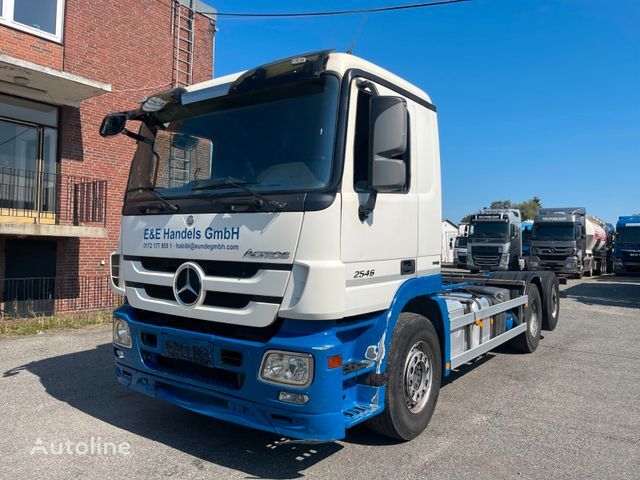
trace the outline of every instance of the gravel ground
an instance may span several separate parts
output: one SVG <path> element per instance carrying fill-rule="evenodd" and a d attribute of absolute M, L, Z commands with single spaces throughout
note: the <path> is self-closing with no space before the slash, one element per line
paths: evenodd
<path fill-rule="evenodd" d="M 445 382 L 430 428 L 412 442 L 399 444 L 377 437 L 362 426 L 352 430 L 345 441 L 316 445 L 274 445 L 275 436 L 222 423 L 128 391 L 114 382 L 109 327 L 0 340 L 0 452 L 0 478 L 24 479 L 103 478 L 272 478 L 432 478 L 436 479 L 555 478 L 639 479 L 640 468 L 640 279 L 604 277 L 562 285 L 568 297 L 562 300 L 560 324 L 555 332 L 545 332 L 538 351 L 529 355 L 514 354 L 502 348 L 458 372 Z M 95 453 L 98 448 L 121 448 L 114 456 Z M 93 437 L 94 453 L 83 453 L 85 447 L 90 449 Z"/>

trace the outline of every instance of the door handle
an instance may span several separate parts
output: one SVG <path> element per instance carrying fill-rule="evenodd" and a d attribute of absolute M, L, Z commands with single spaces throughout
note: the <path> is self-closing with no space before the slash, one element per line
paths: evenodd
<path fill-rule="evenodd" d="M 401 263 L 401 275 L 405 275 L 414 274 L 416 270 L 415 264 L 415 260 L 413 259 L 409 259 L 411 260 L 402 260 Z"/>

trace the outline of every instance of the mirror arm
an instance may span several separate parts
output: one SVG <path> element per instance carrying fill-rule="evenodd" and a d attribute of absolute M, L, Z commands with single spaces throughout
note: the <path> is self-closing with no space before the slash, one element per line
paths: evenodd
<path fill-rule="evenodd" d="M 365 204 L 359 206 L 358 211 L 359 218 L 361 222 L 363 222 L 368 219 L 368 218 L 375 208 L 377 197 L 377 191 L 373 190 L 374 191 L 369 192 L 369 195 Z"/>
<path fill-rule="evenodd" d="M 122 132 L 121 133 L 139 142 L 145 143 L 151 145 L 153 145 L 153 141 L 150 140 L 140 135 L 125 128 L 124 128 Z"/>

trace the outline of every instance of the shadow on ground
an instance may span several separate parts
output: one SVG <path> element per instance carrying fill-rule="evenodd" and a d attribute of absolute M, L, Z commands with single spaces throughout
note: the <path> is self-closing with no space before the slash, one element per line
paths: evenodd
<path fill-rule="evenodd" d="M 563 290 L 566 296 L 574 300 L 587 305 L 593 305 L 610 306 L 632 308 L 640 308 L 640 277 L 620 277 L 609 275 L 607 276 L 597 277 L 590 281 L 580 283 L 569 287 Z"/>
<path fill-rule="evenodd" d="M 244 472 L 251 477 L 264 478 L 295 478 L 303 476 L 302 471 L 344 448 L 336 442 L 313 445 L 297 444 L 274 445 L 279 437 L 271 434 L 221 422 L 130 391 L 116 383 L 113 367 L 113 352 L 111 344 L 103 344 L 94 349 L 41 360 L 5 372 L 3 376 L 19 375 L 22 370 L 26 370 L 38 376 L 42 384 L 51 396 L 91 416 L 134 434 L 169 446 L 197 458 L 197 462 L 211 462 L 225 467 Z M 135 441 L 131 448 L 135 450 Z"/>

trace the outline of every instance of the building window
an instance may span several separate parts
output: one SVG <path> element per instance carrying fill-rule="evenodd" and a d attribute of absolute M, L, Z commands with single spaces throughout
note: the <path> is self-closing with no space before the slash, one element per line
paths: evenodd
<path fill-rule="evenodd" d="M 34 34 L 56 41 L 61 41 L 62 39 L 64 8 L 64 0 L 0 0 L 0 23 Z"/>
<path fill-rule="evenodd" d="M 51 212 L 53 214 L 56 200 L 57 146 L 58 141 L 57 120 L 57 107 L 0 94 L 0 217 L 4 215 L 14 215 L 18 212 L 33 211 Z"/>

